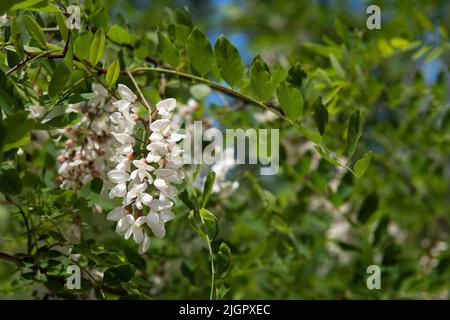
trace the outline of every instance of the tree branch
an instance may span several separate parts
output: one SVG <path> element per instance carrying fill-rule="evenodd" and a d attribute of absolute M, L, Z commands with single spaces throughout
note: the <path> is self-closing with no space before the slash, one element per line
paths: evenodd
<path fill-rule="evenodd" d="M 284 116 L 282 109 L 278 106 L 274 105 L 269 106 L 264 103 L 242 93 L 231 88 L 207 79 L 190 74 L 182 72 L 177 70 L 159 67 L 140 67 L 133 70 L 132 73 L 137 73 L 149 71 L 174 75 L 178 76 L 184 79 L 193 81 L 203 83 L 215 90 L 223 93 L 229 96 L 233 97 L 246 103 L 252 104 L 262 108 L 270 111 L 276 114 L 296 127 L 298 126 L 290 119 Z"/>

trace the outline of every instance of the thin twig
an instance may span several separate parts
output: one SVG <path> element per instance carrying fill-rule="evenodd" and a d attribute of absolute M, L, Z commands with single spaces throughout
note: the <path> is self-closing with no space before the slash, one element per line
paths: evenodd
<path fill-rule="evenodd" d="M 150 123 L 151 121 L 151 115 L 152 111 L 150 106 L 146 99 L 145 98 L 140 88 L 135 79 L 128 69 L 125 70 L 135 87 L 140 97 L 141 101 L 148 110 L 149 114 L 150 114 L 149 121 Z"/>
<path fill-rule="evenodd" d="M 32 250 L 32 244 L 31 231 L 28 219 L 24 211 L 21 206 L 14 202 L 10 196 L 5 193 L 2 194 L 4 195 L 6 200 L 12 205 L 14 205 L 19 211 L 24 221 L 27 231 L 27 248 L 28 254 L 30 254 Z"/>
<path fill-rule="evenodd" d="M 212 81 L 207 79 L 190 74 L 182 72 L 177 70 L 157 67 L 141 67 L 133 70 L 132 73 L 138 73 L 142 72 L 151 71 L 175 75 L 185 79 L 206 84 L 213 89 L 220 92 L 233 97 L 244 102 L 257 106 L 270 111 L 274 113 L 296 127 L 299 127 L 295 122 L 285 116 L 281 108 L 273 103 L 270 107 L 264 103 L 242 93 L 234 89 Z"/>

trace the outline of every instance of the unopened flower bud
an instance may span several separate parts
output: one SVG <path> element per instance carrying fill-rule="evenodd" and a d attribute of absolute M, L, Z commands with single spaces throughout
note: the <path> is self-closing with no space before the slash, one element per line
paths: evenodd
<path fill-rule="evenodd" d="M 73 139 L 68 139 L 66 142 L 66 146 L 70 148 L 73 147 L 73 146 L 75 143 Z"/>

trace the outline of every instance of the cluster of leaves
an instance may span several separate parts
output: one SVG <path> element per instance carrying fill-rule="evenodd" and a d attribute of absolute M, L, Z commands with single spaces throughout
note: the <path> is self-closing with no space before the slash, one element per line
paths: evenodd
<path fill-rule="evenodd" d="M 114 3 L 86 0 L 81 8 L 81 29 L 67 29 L 69 1 L 2 1 L 0 11 L 9 15 L 0 35 L 0 163 L 0 258 L 14 264 L 0 264 L 1 292 L 25 294 L 31 284 L 37 297 L 84 298 L 257 298 L 368 298 L 440 297 L 448 291 L 449 251 L 431 257 L 431 246 L 440 241 L 449 242 L 448 231 L 449 126 L 448 67 L 449 46 L 444 18 L 431 23 L 424 12 L 395 4 L 385 5 L 398 17 L 377 31 L 364 30 L 364 9 L 357 18 L 343 9 L 289 1 L 248 2 L 243 8 L 231 5 L 225 13 L 221 30 L 246 32 L 254 36 L 250 42 L 261 54 L 248 61 L 224 34 L 211 43 L 208 28 L 195 27 L 188 9 L 164 9 L 164 18 L 148 28 L 149 19 L 162 13 L 157 2 L 139 14 L 135 9 L 112 17 Z M 228 198 L 212 192 L 215 174 L 209 174 L 201 191 L 187 182 L 165 240 L 155 240 L 148 256 L 140 257 L 131 244 L 117 237 L 103 215 L 118 204 L 104 197 L 101 179 L 94 179 L 78 192 L 58 189 L 56 157 L 65 140 L 56 130 L 70 127 L 81 119 L 76 113 L 64 113 L 69 104 L 92 100 L 91 85 L 99 82 L 115 97 L 117 82 L 133 88 L 137 85 L 152 106 L 163 97 L 175 97 L 184 104 L 192 96 L 201 104 L 194 117 L 201 120 L 210 114 L 220 128 L 279 127 L 282 143 L 279 175 L 259 178 L 253 166 L 240 166 L 232 178 L 240 181 L 240 189 Z M 366 266 L 379 263 L 383 269 L 382 291 L 370 292 L 365 286 Z M 82 290 L 69 290 L 64 286 L 68 265 L 73 263 L 75 254 L 83 276 Z M 425 82 L 419 69 L 428 61 L 440 61 L 445 72 L 432 84 Z M 328 238 L 327 231 L 337 223 L 347 223 L 349 229 L 341 239 Z M 271 123 L 256 123 L 252 114 L 268 109 L 279 117 Z M 31 104 L 46 107 L 45 117 L 32 118 L 27 110 Z M 68 232 L 74 225 L 82 235 L 74 241 Z M 434 261 L 432 270 L 424 271 L 424 257 Z M 445 3 L 431 7 L 433 14 L 438 15 Z M 299 155 L 300 149 L 312 142 L 314 147 Z M 191 11 L 201 13 L 204 8 L 193 4 Z M 202 19 L 206 26 L 214 25 L 206 15 Z M 148 117 L 146 108 L 140 109 L 142 117 Z M 127 21 L 139 21 L 132 27 Z M 201 170 L 196 168 L 194 181 Z M 431 245 L 422 245 L 425 238 Z"/>

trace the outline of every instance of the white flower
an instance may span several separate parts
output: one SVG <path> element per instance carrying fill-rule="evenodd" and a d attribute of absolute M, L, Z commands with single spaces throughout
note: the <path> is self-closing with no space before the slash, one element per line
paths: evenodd
<path fill-rule="evenodd" d="M 172 113 L 176 107 L 176 100 L 172 98 L 170 98 L 161 101 L 156 104 L 156 108 L 158 112 L 158 116 L 159 114 L 162 118 L 166 119 L 171 117 Z"/>
<path fill-rule="evenodd" d="M 160 119 L 153 121 L 150 125 L 150 129 L 152 132 L 156 132 L 161 134 L 163 135 L 167 134 L 170 130 L 170 120 L 168 119 Z M 159 140 L 154 140 L 157 141 Z"/>
<path fill-rule="evenodd" d="M 110 193 L 109 194 L 110 198 L 119 197 L 123 197 L 126 195 L 127 187 L 126 183 L 130 178 L 128 173 L 123 171 L 118 170 L 114 170 L 109 172 L 108 173 L 108 177 L 113 183 L 117 183 L 117 185 L 111 189 Z"/>
<path fill-rule="evenodd" d="M 138 250 L 139 254 L 144 254 L 149 249 L 150 245 L 150 237 L 146 234 L 148 233 L 144 233 L 144 237 L 143 241 L 139 244 L 139 246 Z"/>
<path fill-rule="evenodd" d="M 8 18 L 6 13 L 5 13 L 1 16 L 0 17 L 0 27 L 4 27 L 7 23 Z"/>
<path fill-rule="evenodd" d="M 121 96 L 122 100 L 115 101 L 114 104 L 118 109 L 120 111 L 124 113 L 125 113 L 129 112 L 130 108 L 135 102 L 137 98 L 131 90 L 126 86 L 122 84 L 119 84 L 118 87 L 119 95 Z"/>
<path fill-rule="evenodd" d="M 141 210 L 143 206 L 141 205 L 144 204 L 150 207 L 150 204 L 153 198 L 150 194 L 146 193 L 145 191 L 147 188 L 147 183 L 142 183 L 133 187 L 126 195 L 126 203 L 128 204 L 132 202 L 132 200 L 135 200 L 135 204 L 138 209 Z"/>
<path fill-rule="evenodd" d="M 120 183 L 113 187 L 110 192 L 109 195 L 110 198 L 119 197 L 124 197 L 127 193 L 127 188 L 126 183 Z"/>
<path fill-rule="evenodd" d="M 162 238 L 164 237 L 166 232 L 165 229 L 165 222 L 167 222 L 174 219 L 175 215 L 170 211 L 164 211 L 160 213 L 159 213 L 152 211 L 147 215 L 146 220 L 146 222 L 148 226 L 149 226 L 153 233 L 157 238 Z"/>
<path fill-rule="evenodd" d="M 135 94 L 126 86 L 122 84 L 118 84 L 118 90 L 121 97 L 123 99 L 132 103 L 134 103 L 135 102 L 137 98 Z"/>
<path fill-rule="evenodd" d="M 38 119 L 43 116 L 48 109 L 44 107 L 35 105 L 30 105 L 29 107 L 28 105 L 28 110 L 29 110 L 33 119 Z"/>
<path fill-rule="evenodd" d="M 146 218 L 141 216 L 135 220 L 132 214 L 128 214 L 121 218 L 118 222 L 116 228 L 116 232 L 120 234 L 124 234 L 125 239 L 128 240 L 133 234 L 133 240 L 138 244 L 142 242 L 144 238 L 144 232 L 141 226 L 146 222 Z"/>
<path fill-rule="evenodd" d="M 130 180 L 130 175 L 126 172 L 118 170 L 113 170 L 109 172 L 108 173 L 108 177 L 112 182 L 117 183 L 122 183 Z"/>
<path fill-rule="evenodd" d="M 171 211 L 178 192 L 177 188 L 171 184 L 182 182 L 183 174 L 180 170 L 183 164 L 182 157 L 183 151 L 177 143 L 185 137 L 175 132 L 174 121 L 171 116 L 177 105 L 176 99 L 167 99 L 159 102 L 156 106 L 159 118 L 152 122 L 149 127 L 151 132 L 146 149 L 149 151 L 145 159 L 133 160 L 133 147 L 135 142 L 134 131 L 135 125 L 134 104 L 137 98 L 132 91 L 123 85 L 119 85 L 119 93 L 122 99 L 113 103 L 118 109 L 109 118 L 113 129 L 110 134 L 116 138 L 115 154 L 111 159 L 115 164 L 115 169 L 108 173 L 109 180 L 117 184 L 110 190 L 110 197 L 124 197 L 122 206 L 111 211 L 107 216 L 108 220 L 118 221 L 116 231 L 128 240 L 132 234 L 135 242 L 139 244 L 139 253 L 143 255 L 150 247 L 150 238 L 141 225 L 146 222 L 156 237 L 161 238 L 165 236 L 165 223 L 176 217 Z M 144 205 L 150 208 L 150 213 L 144 217 L 134 218 L 135 210 L 142 210 Z M 135 168 L 131 171 L 131 162 Z M 152 185 L 156 188 L 148 188 Z"/>
<path fill-rule="evenodd" d="M 127 133 L 118 133 L 112 132 L 112 134 L 120 144 L 124 145 L 127 144 L 134 144 L 134 137 Z"/>
<path fill-rule="evenodd" d="M 153 199 L 153 200 L 150 205 L 150 207 L 152 210 L 161 211 L 167 210 L 173 207 L 173 203 L 169 200 L 163 195 L 161 195 L 160 194 L 159 199 Z"/>
<path fill-rule="evenodd" d="M 119 154 L 115 158 L 114 156 L 114 160 L 118 162 L 115 169 L 117 170 L 124 171 L 130 171 L 131 165 L 131 161 L 128 159 L 129 158 Z"/>
<path fill-rule="evenodd" d="M 254 115 L 255 120 L 260 123 L 272 122 L 278 119 L 280 117 L 274 113 L 268 110 L 267 110 L 263 112 L 255 112 Z"/>
<path fill-rule="evenodd" d="M 128 155 L 132 153 L 133 153 L 133 144 L 129 143 L 131 144 L 126 144 L 119 146 L 116 152 L 120 155 Z"/>
<path fill-rule="evenodd" d="M 156 180 L 163 180 L 168 183 L 172 182 L 176 183 L 180 183 L 182 179 L 181 172 L 180 174 L 177 170 L 165 168 L 159 168 L 154 171 L 154 175 L 158 178 L 156 178 L 154 184 L 156 184 Z"/>
<path fill-rule="evenodd" d="M 106 219 L 110 221 L 118 221 L 129 213 L 128 212 L 124 207 L 119 207 L 113 210 L 108 213 Z"/>
<path fill-rule="evenodd" d="M 153 161 L 151 162 L 154 162 L 159 161 L 160 157 L 166 155 L 169 151 L 168 146 L 166 143 L 160 142 L 152 142 L 146 147 L 148 151 L 150 151 L 151 156 L 159 160 Z M 151 158 L 147 160 L 155 160 Z"/>
<path fill-rule="evenodd" d="M 154 180 L 153 179 L 149 172 L 153 171 L 154 169 L 155 168 L 149 165 L 145 162 L 145 158 L 140 160 L 135 160 L 134 159 L 133 164 L 137 169 L 131 172 L 130 178 L 133 180 L 138 176 L 141 182 L 146 178 L 147 178 L 149 183 L 150 183 Z"/>

